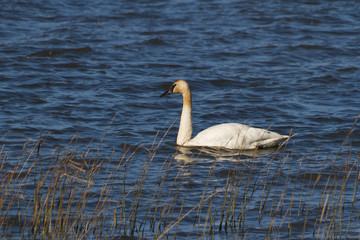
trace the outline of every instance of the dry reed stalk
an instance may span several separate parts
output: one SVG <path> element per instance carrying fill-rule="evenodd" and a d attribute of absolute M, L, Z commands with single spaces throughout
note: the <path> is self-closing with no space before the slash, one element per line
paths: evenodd
<path fill-rule="evenodd" d="M 231 159 L 225 176 L 221 176 L 224 186 L 219 186 L 217 172 L 218 156 L 212 163 L 206 176 L 202 177 L 201 190 L 198 195 L 189 195 L 190 188 L 196 169 L 196 164 L 181 165 L 176 163 L 174 157 L 166 157 L 157 173 L 151 172 L 153 164 L 167 131 L 158 142 L 158 133 L 149 149 L 139 146 L 131 151 L 126 146 L 118 160 L 113 160 L 114 152 L 107 158 L 101 158 L 101 147 L 104 141 L 105 133 L 97 149 L 91 150 L 89 144 L 82 153 L 77 151 L 78 133 L 73 136 L 66 147 L 55 149 L 49 158 L 42 158 L 43 145 L 48 136 L 41 135 L 38 141 L 30 140 L 25 142 L 12 171 L 6 170 L 4 163 L 9 157 L 3 145 L 0 151 L 0 156 L 3 161 L 0 165 L 0 229 L 4 229 L 1 237 L 10 236 L 17 223 L 8 221 L 9 215 L 14 216 L 14 209 L 17 209 L 16 221 L 21 222 L 21 238 L 98 238 L 107 237 L 114 238 L 125 235 L 141 237 L 150 234 L 154 238 L 177 238 L 185 218 L 194 218 L 195 231 L 188 236 L 195 235 L 199 238 L 215 238 L 222 230 L 227 234 L 241 235 L 243 239 L 253 235 L 247 227 L 247 215 L 257 205 L 258 225 L 264 228 L 265 238 L 281 238 L 283 226 L 287 226 L 289 237 L 307 237 L 312 228 L 314 238 L 347 238 L 355 235 L 360 215 L 356 202 L 358 194 L 359 157 L 353 162 L 352 146 L 348 144 L 350 135 L 355 131 L 350 130 L 337 153 L 321 160 L 316 150 L 307 156 L 294 161 L 293 149 L 290 154 L 286 149 L 287 145 L 278 149 L 264 166 L 253 157 L 247 158 L 245 162 L 238 159 Z M 25 205 L 21 196 L 27 193 L 24 186 L 30 183 L 31 178 L 33 182 L 33 191 Z M 292 223 L 294 217 L 303 218 L 301 231 L 295 233 Z M 137 160 L 139 149 L 146 150 L 147 155 L 140 166 Z M 291 176 L 290 166 L 298 167 L 295 176 Z M 139 174 L 133 183 L 129 174 Z M 197 201 L 189 208 L 189 200 Z M 314 221 L 314 226 L 309 228 L 310 221 Z M 261 223 L 264 218 L 268 219 L 266 224 Z M 139 166 L 136 170 L 132 169 L 135 164 Z M 158 176 L 150 179 L 150 174 Z M 96 181 L 101 176 L 102 182 Z M 201 159 L 200 152 L 197 159 Z"/>

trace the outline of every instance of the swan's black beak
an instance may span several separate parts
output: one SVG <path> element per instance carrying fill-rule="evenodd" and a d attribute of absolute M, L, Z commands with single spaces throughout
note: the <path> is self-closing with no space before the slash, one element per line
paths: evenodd
<path fill-rule="evenodd" d="M 160 97 L 166 96 L 172 94 L 173 92 L 173 90 L 175 86 L 175 85 L 176 84 L 170 86 L 170 87 L 167 91 L 160 95 Z"/>
<path fill-rule="evenodd" d="M 170 94 L 172 94 L 172 92 L 168 90 L 167 91 L 160 95 L 160 97 L 166 96 Z"/>

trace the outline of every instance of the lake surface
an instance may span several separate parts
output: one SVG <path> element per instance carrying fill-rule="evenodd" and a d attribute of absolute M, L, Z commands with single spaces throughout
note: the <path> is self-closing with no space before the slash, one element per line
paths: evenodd
<path fill-rule="evenodd" d="M 279 238 L 314 238 L 312 219 L 317 219 L 315 211 L 327 182 L 334 168 L 342 169 L 346 165 L 358 164 L 360 143 L 359 122 L 352 126 L 359 116 L 360 87 L 360 5 L 355 1 L 216 1 L 80 1 L 14 1 L 2 5 L 0 12 L 0 123 L 1 144 L 8 155 L 1 172 L 11 171 L 17 163 L 24 144 L 30 139 L 37 140 L 41 134 L 48 137 L 41 156 L 46 160 L 58 146 L 67 146 L 74 134 L 79 134 L 77 148 L 80 152 L 90 144 L 96 148 L 102 139 L 101 156 L 108 157 L 116 152 L 112 160 L 115 165 L 125 146 L 142 147 L 131 164 L 141 166 L 157 134 L 156 145 L 172 125 L 155 155 L 146 181 L 152 186 L 164 161 L 177 153 L 175 144 L 182 104 L 181 96 L 159 97 L 176 79 L 185 79 L 190 83 L 193 96 L 193 134 L 218 123 L 237 122 L 270 129 L 281 134 L 296 134 L 289 143 L 284 155 L 291 154 L 291 161 L 286 161 L 284 166 L 293 180 L 290 185 L 291 195 L 284 195 L 284 202 L 299 201 L 296 197 L 303 193 L 302 185 L 307 176 L 298 177 L 303 172 L 316 174 L 320 170 L 327 176 L 315 184 L 312 201 L 316 203 L 312 216 L 288 215 L 284 224 L 279 223 Z M 184 203 L 191 208 L 200 202 L 210 169 L 218 159 L 210 154 L 200 154 L 192 163 L 175 160 L 169 174 L 175 176 L 182 167 L 191 168 L 193 185 L 187 190 L 192 199 Z M 267 237 L 268 221 L 259 221 L 259 203 L 261 196 L 254 194 L 251 199 L 242 232 L 232 230 L 212 231 L 211 236 L 216 239 Z M 349 213 L 346 224 L 335 233 L 333 237 L 359 237 L 359 206 L 351 207 L 351 202 L 360 200 L 357 184 L 360 172 L 354 168 L 349 177 L 343 200 L 344 217 Z M 183 219 L 178 229 L 178 239 L 197 237 L 198 226 L 191 217 Z M 216 165 L 214 176 L 219 188 L 226 182 L 231 161 L 221 160 Z M 252 169 L 258 175 L 272 156 L 257 157 Z M 126 176 L 130 182 L 136 182 L 138 175 L 135 169 Z M 111 199 L 117 199 L 120 190 L 115 185 Z M 151 238 L 153 232 L 145 226 L 143 235 Z M 221 209 L 221 202 L 214 201 L 214 209 Z M 355 130 L 341 148 L 351 128 Z M 98 185 L 105 178 L 100 172 Z M 15 227 L 12 237 L 21 231 Z M 258 180 L 249 177 L 250 185 Z M 281 178 L 278 187 L 284 190 Z M 269 168 L 269 174 L 274 173 L 276 169 Z M 32 196 L 30 190 L 24 198 Z M 289 227 L 292 223 L 293 227 L 290 235 Z M 246 172 L 246 163 L 241 171 Z"/>

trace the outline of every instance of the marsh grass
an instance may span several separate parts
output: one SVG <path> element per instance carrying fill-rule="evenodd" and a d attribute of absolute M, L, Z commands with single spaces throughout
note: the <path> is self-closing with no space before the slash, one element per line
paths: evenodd
<path fill-rule="evenodd" d="M 93 143 L 83 148 L 77 146 L 79 135 L 74 135 L 67 146 L 49 150 L 46 144 L 49 136 L 40 135 L 39 139 L 26 141 L 19 155 L 15 157 L 9 155 L 4 144 L 1 148 L 0 183 L 0 238 L 51 239 L 119 239 L 123 238 L 172 239 L 188 237 L 204 239 L 221 238 L 222 233 L 235 239 L 245 239 L 260 235 L 267 239 L 288 238 L 346 239 L 360 237 L 359 225 L 360 209 L 357 203 L 359 199 L 358 184 L 360 176 L 359 167 L 359 155 L 355 155 L 354 147 L 349 139 L 356 126 L 355 122 L 337 153 L 324 158 L 316 148 L 312 154 L 300 157 L 294 153 L 295 142 L 289 141 L 282 148 L 276 149 L 270 155 L 260 157 L 254 152 L 252 156 L 240 153 L 225 161 L 221 157 L 220 152 L 204 164 L 202 158 L 204 154 L 201 150 L 191 155 L 192 163 L 183 163 L 176 161 L 177 152 L 166 157 L 161 152 L 163 137 L 156 136 L 150 148 L 124 146 L 119 150 L 104 154 L 101 150 L 103 138 L 97 148 L 92 148 Z"/>

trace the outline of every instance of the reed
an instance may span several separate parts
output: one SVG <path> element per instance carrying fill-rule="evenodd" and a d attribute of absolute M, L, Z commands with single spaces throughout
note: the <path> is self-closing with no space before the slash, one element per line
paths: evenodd
<path fill-rule="evenodd" d="M 221 238 L 223 234 L 235 239 L 244 239 L 259 236 L 268 239 L 286 238 L 290 239 L 307 238 L 325 239 L 332 238 L 360 238 L 359 225 L 360 209 L 357 203 L 360 196 L 358 190 L 360 176 L 358 146 L 353 146 L 350 140 L 356 126 L 356 120 L 337 152 L 326 157 L 317 149 L 307 156 L 301 156 L 295 152 L 296 146 L 294 141 L 272 151 L 270 155 L 263 156 L 258 152 L 249 153 L 241 152 L 225 160 L 220 152 L 209 156 L 204 149 L 187 154 L 191 162 L 180 162 L 175 159 L 181 153 L 177 152 L 164 158 L 160 153 L 166 131 L 161 138 L 157 134 L 150 149 L 143 146 L 133 147 L 124 145 L 123 149 L 117 149 L 110 153 L 101 151 L 105 134 L 96 148 L 93 141 L 84 147 L 78 145 L 80 136 L 76 133 L 66 146 L 48 150 L 49 135 L 44 136 L 41 132 L 38 140 L 27 139 L 17 157 L 8 153 L 6 144 L 0 148 L 0 238 L 57 239 L 121 238 L 172 239 L 190 237 L 205 239 Z M 208 165 L 204 164 L 204 158 L 213 160 L 207 160 Z"/>

